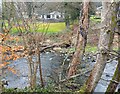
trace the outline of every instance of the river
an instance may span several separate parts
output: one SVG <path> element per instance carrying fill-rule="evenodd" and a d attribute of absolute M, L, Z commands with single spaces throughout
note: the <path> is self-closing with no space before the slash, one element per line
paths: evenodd
<path fill-rule="evenodd" d="M 27 60 L 24 58 L 20 58 L 20 59 L 13 61 L 12 62 L 9 66 L 14 68 L 17 72 L 17 74 L 15 74 L 9 71 L 5 71 L 3 79 L 7 80 L 8 82 L 8 86 L 5 87 L 10 88 L 24 88 L 28 86 L 29 86 L 28 73 L 28 67 Z M 41 57 L 42 71 L 45 84 L 46 84 L 51 80 L 50 77 L 52 77 L 52 81 L 53 80 L 57 81 L 58 79 L 59 73 L 61 70 L 61 68 L 60 67 L 63 61 L 66 56 L 67 55 L 62 54 L 47 52 L 43 53 L 42 52 Z M 101 79 L 98 84 L 95 90 L 95 92 L 105 92 L 106 89 L 110 81 L 111 80 L 117 65 L 117 61 L 115 60 L 114 60 L 109 63 L 108 62 L 103 73 Z M 83 64 L 81 65 L 85 68 L 84 69 L 89 67 L 90 68 L 94 66 L 95 62 L 95 61 L 92 62 L 88 60 L 85 64 Z M 67 66 L 66 65 L 66 69 L 68 65 L 68 62 L 71 60 L 69 59 L 68 58 L 66 62 L 65 62 Z M 37 73 L 37 83 L 39 83 L 39 73 Z M 81 80 L 81 78 L 84 79 L 85 76 L 84 75 L 79 77 Z M 82 81 L 82 80 L 80 81 L 81 83 Z"/>

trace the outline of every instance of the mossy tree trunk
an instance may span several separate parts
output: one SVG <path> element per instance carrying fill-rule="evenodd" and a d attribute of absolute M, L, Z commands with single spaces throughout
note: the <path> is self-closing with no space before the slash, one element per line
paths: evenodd
<path fill-rule="evenodd" d="M 112 79 L 109 85 L 108 86 L 107 91 L 106 89 L 106 93 L 109 92 L 115 92 L 116 89 L 119 83 L 117 82 L 120 82 L 120 56 L 119 58 L 120 54 L 120 35 L 118 34 L 118 54 L 119 52 L 118 59 L 118 64 L 116 70 Z M 119 31 L 117 32 L 120 33 L 120 27 L 119 25 L 117 30 Z M 117 4 L 117 10 L 119 8 L 120 2 Z M 116 10 L 116 12 L 117 12 L 117 11 Z"/>
<path fill-rule="evenodd" d="M 111 7 L 111 3 L 109 2 L 104 2 L 104 0 L 102 2 L 102 4 L 103 6 L 101 18 L 102 18 L 102 23 L 104 28 L 101 28 L 101 31 L 99 41 L 98 47 L 99 55 L 98 53 L 96 63 L 91 73 L 90 74 L 90 75 L 84 86 L 85 87 L 84 91 L 87 92 L 93 92 L 98 83 L 98 82 L 100 79 L 104 70 L 106 63 L 109 53 L 108 49 L 109 50 L 111 49 L 111 45 L 112 45 L 111 41 L 113 41 L 113 38 L 112 38 L 114 34 L 113 28 L 115 28 L 115 22 L 111 20 L 114 18 L 114 14 L 115 12 L 113 7 Z"/>

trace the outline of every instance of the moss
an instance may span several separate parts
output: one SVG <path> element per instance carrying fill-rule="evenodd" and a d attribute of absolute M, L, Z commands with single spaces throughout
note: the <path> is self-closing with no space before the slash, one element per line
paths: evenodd
<path fill-rule="evenodd" d="M 80 94 L 85 94 L 86 90 L 86 86 L 87 87 L 85 83 L 80 89 L 80 91 L 79 89 Z"/>

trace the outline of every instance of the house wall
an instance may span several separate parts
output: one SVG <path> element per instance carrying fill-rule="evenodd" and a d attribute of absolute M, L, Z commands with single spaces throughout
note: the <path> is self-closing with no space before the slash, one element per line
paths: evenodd
<path fill-rule="evenodd" d="M 44 19 L 47 19 L 47 15 L 44 15 Z"/>
<path fill-rule="evenodd" d="M 39 17 L 41 21 L 43 20 L 49 22 L 49 21 L 52 22 L 63 22 L 64 20 L 64 14 L 62 13 L 58 13 L 54 12 L 56 13 L 52 12 L 53 13 L 45 14 L 43 16 L 43 18 L 41 14 L 40 17 Z M 50 18 L 48 18 L 48 15 L 50 15 Z"/>

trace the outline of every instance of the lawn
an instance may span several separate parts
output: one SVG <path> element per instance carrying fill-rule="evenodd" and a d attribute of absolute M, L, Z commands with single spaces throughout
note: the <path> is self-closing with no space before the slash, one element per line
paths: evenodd
<path fill-rule="evenodd" d="M 46 25 L 45 24 L 41 24 L 43 25 L 39 27 L 41 27 L 38 31 L 40 32 L 45 32 L 43 31 L 44 29 L 45 28 L 46 28 L 45 31 L 50 32 L 59 32 L 63 30 L 65 30 L 66 26 L 65 28 L 65 23 L 50 23 Z M 45 26 L 46 26 L 47 27 L 45 27 Z"/>
<path fill-rule="evenodd" d="M 86 45 L 85 51 L 88 52 L 93 52 L 93 53 L 97 51 L 97 46 Z"/>
<path fill-rule="evenodd" d="M 93 14 L 90 18 L 91 21 L 93 22 L 100 23 L 101 22 L 101 18 L 94 15 Z"/>
<path fill-rule="evenodd" d="M 64 22 L 56 23 L 42 23 L 38 22 L 40 23 L 30 24 L 29 23 L 30 31 L 33 32 L 43 32 L 52 33 L 56 33 L 62 31 L 66 29 L 65 24 Z M 18 31 L 18 29 L 14 26 L 11 31 L 13 32 L 11 33 L 17 33 Z M 24 26 L 22 26 L 19 28 L 23 31 L 25 31 Z"/>

